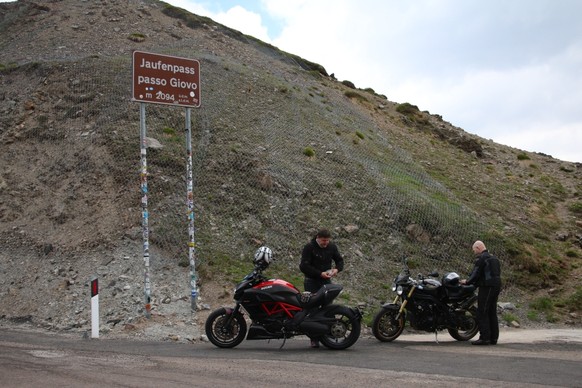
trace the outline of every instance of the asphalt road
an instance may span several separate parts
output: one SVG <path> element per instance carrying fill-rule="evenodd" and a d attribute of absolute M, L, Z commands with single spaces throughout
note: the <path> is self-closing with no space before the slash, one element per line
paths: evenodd
<path fill-rule="evenodd" d="M 455 341 L 445 333 L 440 334 L 436 343 L 434 335 L 404 335 L 392 343 L 381 343 L 374 338 L 363 337 L 352 347 L 344 351 L 308 348 L 308 340 L 301 338 L 288 340 L 281 350 L 282 341 L 245 341 L 235 349 L 219 349 L 208 343 L 199 342 L 191 344 L 168 342 L 150 342 L 130 340 L 86 339 L 43 332 L 1 328 L 0 333 L 0 386 L 5 387 L 55 386 L 64 387 L 222 387 L 228 386 L 247 387 L 421 387 L 449 387 L 453 386 L 474 387 L 538 387 L 543 386 L 582 387 L 582 330 L 557 332 L 547 331 L 520 331 L 501 335 L 499 344 L 495 346 L 473 346 L 469 343 Z"/>

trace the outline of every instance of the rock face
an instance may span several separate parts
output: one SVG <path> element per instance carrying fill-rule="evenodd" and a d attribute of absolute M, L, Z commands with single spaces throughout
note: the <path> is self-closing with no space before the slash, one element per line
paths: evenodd
<path fill-rule="evenodd" d="M 415 110 L 404 115 L 385 97 L 358 89 L 350 81 L 338 82 L 319 66 L 197 16 L 156 1 L 145 0 L 61 1 L 0 3 L 0 291 L 1 314 L 5 322 L 26 322 L 57 330 L 87 331 L 90 326 L 89 281 L 99 278 L 102 330 L 109 335 L 156 335 L 173 340 L 197 340 L 208 309 L 231 304 L 231 287 L 249 270 L 252 254 L 258 245 L 272 245 L 277 259 L 269 275 L 297 279 L 299 249 L 320 225 L 329 228 L 346 259 L 345 275 L 337 280 L 372 313 L 389 296 L 384 286 L 398 272 L 401 255 L 413 256 L 418 266 L 432 270 L 436 262 L 461 273 L 470 268 L 467 245 L 484 231 L 498 239 L 492 246 L 505 263 L 508 295 L 526 277 L 535 275 L 534 284 L 563 278 L 579 284 L 581 243 L 578 206 L 581 166 L 534 154 L 518 160 L 516 151 L 473 136 L 433 115 Z M 131 50 L 141 50 L 197 58 L 202 62 L 202 109 L 193 112 L 193 156 L 197 282 L 201 286 L 198 312 L 190 312 L 191 277 L 188 259 L 184 111 L 156 106 L 147 106 L 147 174 L 141 174 L 138 104 L 131 102 Z M 142 205 L 147 196 L 151 256 L 152 318 L 145 318 Z M 544 265 L 525 261 L 513 262 L 516 245 L 496 243 L 509 239 L 511 243 L 528 241 L 527 252 L 536 260 L 544 253 Z M 144 197 L 140 184 L 146 176 L 150 188 Z M 555 264 L 563 273 L 543 272 Z M 303 153 L 307 147 L 315 151 L 311 158 Z M 557 286 L 556 294 L 572 292 Z"/>

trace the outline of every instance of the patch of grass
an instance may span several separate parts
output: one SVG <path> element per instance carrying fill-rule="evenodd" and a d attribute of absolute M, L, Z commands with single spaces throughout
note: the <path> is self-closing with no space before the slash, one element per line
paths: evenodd
<path fill-rule="evenodd" d="M 529 305 L 532 309 L 537 311 L 546 313 L 551 312 L 554 310 L 554 305 L 552 299 L 548 297 L 541 297 L 531 301 Z"/>
<path fill-rule="evenodd" d="M 14 70 L 18 68 L 18 66 L 16 63 L 12 63 L 6 64 L 0 63 L 0 71 L 9 71 Z"/>
<path fill-rule="evenodd" d="M 520 153 L 517 155 L 517 159 L 520 160 L 530 160 L 530 157 L 525 153 Z"/>
<path fill-rule="evenodd" d="M 340 181 L 336 181 L 335 183 L 335 187 L 339 189 L 341 189 L 343 187 L 343 183 Z"/>
<path fill-rule="evenodd" d="M 356 131 L 356 137 L 357 135 L 360 139 L 364 139 L 365 137 L 365 136 L 362 132 L 358 131 Z"/>
<path fill-rule="evenodd" d="M 564 307 L 568 308 L 571 311 L 578 311 L 582 310 L 582 286 L 578 286 L 573 294 L 568 297 L 564 300 Z"/>
<path fill-rule="evenodd" d="M 537 322 L 540 321 L 540 313 L 534 310 L 531 310 L 527 312 L 527 318 L 531 321 Z"/>

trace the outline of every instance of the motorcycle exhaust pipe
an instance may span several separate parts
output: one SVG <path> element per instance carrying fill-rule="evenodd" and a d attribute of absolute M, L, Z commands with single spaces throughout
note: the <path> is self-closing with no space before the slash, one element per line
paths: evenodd
<path fill-rule="evenodd" d="M 299 326 L 302 332 L 303 332 L 309 335 L 323 335 L 329 332 L 329 326 L 318 322 L 308 321 L 309 322 L 303 321 Z"/>

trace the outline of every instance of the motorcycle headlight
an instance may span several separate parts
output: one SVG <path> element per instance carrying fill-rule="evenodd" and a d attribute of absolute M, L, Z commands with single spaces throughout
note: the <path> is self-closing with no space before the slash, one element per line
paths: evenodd
<path fill-rule="evenodd" d="M 398 287 L 397 285 L 396 292 L 398 295 L 402 295 L 403 291 L 403 287 L 399 285 Z"/>
<path fill-rule="evenodd" d="M 397 286 L 396 288 L 396 283 L 392 283 L 392 291 L 395 292 L 396 292 Z"/>

